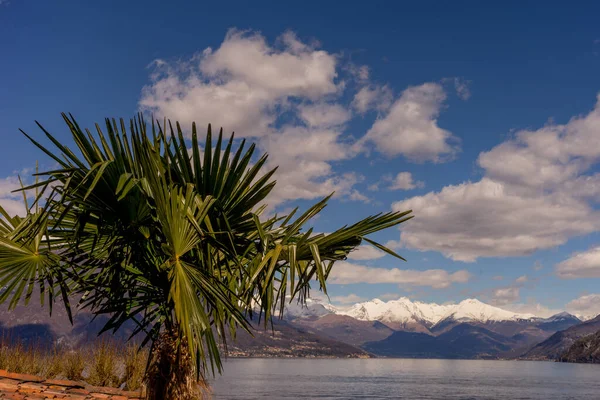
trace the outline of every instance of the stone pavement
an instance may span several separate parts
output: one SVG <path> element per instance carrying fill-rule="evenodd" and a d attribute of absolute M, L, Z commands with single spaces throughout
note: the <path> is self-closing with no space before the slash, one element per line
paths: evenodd
<path fill-rule="evenodd" d="M 114 388 L 106 387 L 94 387 L 82 382 L 52 379 L 46 379 L 31 375 L 11 373 L 4 370 L 0 370 L 0 399 L 15 399 L 24 400 L 53 399 L 78 400 L 95 399 L 130 400 L 137 400 L 142 399 L 142 393 L 139 391 L 125 391 Z"/>

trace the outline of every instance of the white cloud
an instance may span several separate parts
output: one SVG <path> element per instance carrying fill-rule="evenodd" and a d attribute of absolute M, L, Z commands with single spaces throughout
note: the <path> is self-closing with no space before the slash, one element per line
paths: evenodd
<path fill-rule="evenodd" d="M 155 70 L 152 83 L 143 89 L 140 105 L 143 110 L 151 111 L 158 117 L 164 116 L 188 125 L 194 120 L 202 126 L 211 122 L 217 126 L 223 126 L 226 132 L 235 131 L 240 136 L 263 136 L 269 133 L 281 107 L 288 107 L 287 101 L 292 98 L 321 99 L 325 96 L 335 94 L 340 88 L 335 81 L 337 76 L 335 56 L 302 43 L 291 33 L 284 34 L 281 40 L 284 49 L 277 49 L 267 44 L 265 38 L 257 33 L 230 30 L 219 48 L 215 50 L 208 48 L 185 62 L 170 63 L 160 60 L 154 63 Z"/>
<path fill-rule="evenodd" d="M 467 100 L 471 97 L 471 93 L 470 88 L 471 81 L 465 80 L 461 78 L 457 77 L 455 78 L 454 79 L 454 84 L 456 92 L 458 97 L 463 100 Z"/>
<path fill-rule="evenodd" d="M 525 275 L 524 275 L 519 277 L 514 281 L 517 283 L 521 284 L 529 281 L 528 277 Z"/>
<path fill-rule="evenodd" d="M 391 185 L 388 189 L 395 190 L 409 190 L 417 188 L 421 188 L 424 186 L 424 182 L 418 181 L 413 181 L 412 173 L 408 172 L 399 172 L 393 180 Z"/>
<path fill-rule="evenodd" d="M 345 66 L 345 70 L 360 84 L 368 84 L 370 75 L 370 68 L 366 65 L 357 65 L 353 63 L 349 63 L 349 64 Z"/>
<path fill-rule="evenodd" d="M 494 276 L 492 279 L 496 281 L 499 281 L 504 279 L 504 277 L 499 275 L 498 276 Z"/>
<path fill-rule="evenodd" d="M 518 313 L 527 314 L 532 314 L 539 317 L 546 318 L 558 314 L 564 310 L 559 309 L 555 309 L 549 308 L 541 304 L 533 302 L 529 302 L 527 303 L 520 303 L 506 304 L 502 305 L 502 308 L 511 311 Z"/>
<path fill-rule="evenodd" d="M 419 86 L 410 87 L 403 91 L 402 95 L 394 102 L 389 111 L 384 117 L 378 119 L 367 133 L 362 142 L 370 142 L 374 144 L 378 151 L 388 156 L 402 155 L 411 160 L 419 162 L 427 161 L 442 162 L 452 158 L 458 150 L 457 146 L 450 143 L 455 139 L 450 132 L 438 126 L 437 119 L 446 97 L 443 87 L 436 83 L 426 83 Z"/>
<path fill-rule="evenodd" d="M 370 245 L 361 245 L 353 251 L 349 253 L 348 258 L 352 260 L 371 260 L 378 259 L 384 257 L 386 253 Z"/>
<path fill-rule="evenodd" d="M 337 77 L 336 64 L 336 57 L 324 51 L 316 49 L 298 40 L 294 33 L 288 32 L 280 38 L 284 45 L 284 50 L 278 50 L 267 44 L 264 37 L 257 33 L 252 33 L 235 30 L 230 30 L 220 48 L 215 51 L 209 48 L 204 51 L 200 66 L 201 71 L 208 77 L 216 77 L 226 80 L 240 80 L 251 86 L 272 94 L 276 96 L 297 96 L 318 99 L 324 95 L 334 93 L 339 89 L 333 80 Z"/>
<path fill-rule="evenodd" d="M 332 296 L 331 298 L 331 302 L 334 303 L 343 305 L 352 304 L 360 302 L 366 301 L 367 299 L 361 296 L 359 296 L 355 294 L 348 294 L 350 295 L 342 296 Z"/>
<path fill-rule="evenodd" d="M 347 198 L 352 201 L 359 201 L 365 203 L 370 203 L 371 199 L 370 198 L 359 191 L 355 189 L 354 189 L 348 194 Z"/>
<path fill-rule="evenodd" d="M 525 130 L 517 132 L 515 138 L 501 144 L 490 151 L 482 153 L 479 158 L 479 164 L 485 169 L 488 177 L 508 183 L 545 191 L 556 189 L 562 184 L 577 177 L 600 158 L 600 94 L 594 109 L 586 115 L 572 118 L 567 124 L 549 124 L 538 130 Z"/>
<path fill-rule="evenodd" d="M 575 254 L 566 260 L 563 261 L 557 265 L 555 271 L 558 276 L 565 279 L 584 278 L 596 278 L 600 277 L 600 246 Z"/>
<path fill-rule="evenodd" d="M 386 86 L 370 85 L 363 87 L 356 93 L 352 102 L 352 106 L 358 113 L 363 114 L 370 110 L 375 110 L 381 112 L 387 111 L 391 106 L 393 99 L 393 94 L 390 88 Z"/>
<path fill-rule="evenodd" d="M 327 128 L 342 125 L 348 121 L 351 117 L 351 113 L 345 108 L 338 104 L 320 103 L 314 103 L 316 104 L 304 105 L 299 106 L 299 114 L 309 127 L 316 128 Z"/>
<path fill-rule="evenodd" d="M 417 217 L 402 227 L 401 241 L 404 245 L 421 250 L 435 250 L 454 260 L 471 262 L 481 257 L 515 256 L 529 254 L 539 249 L 549 248 L 565 243 L 569 237 L 593 232 L 598 227 L 598 216 L 588 204 L 577 199 L 567 196 L 525 196 L 502 183 L 483 178 L 480 182 L 447 186 L 439 192 L 431 192 L 423 196 L 418 196 L 393 204 L 393 210 L 405 210 L 412 209 Z"/>
<path fill-rule="evenodd" d="M 464 270 L 457 271 L 453 273 L 440 269 L 420 271 L 418 270 L 403 270 L 396 268 L 389 269 L 385 268 L 369 267 L 342 261 L 335 264 L 328 279 L 328 283 L 333 284 L 372 283 L 391 283 L 410 286 L 426 286 L 438 289 L 449 287 L 452 283 L 467 283 L 471 277 L 468 271 Z"/>
<path fill-rule="evenodd" d="M 540 261 L 536 261 L 533 266 L 533 270 L 538 271 L 542 270 L 544 268 Z"/>
<path fill-rule="evenodd" d="M 340 139 L 341 132 L 334 129 L 311 129 L 299 126 L 287 126 L 275 134 L 261 138 L 260 145 L 269 155 L 267 168 L 272 168 L 276 166 L 279 168 L 276 175 L 277 183 L 269 198 L 269 203 L 279 204 L 288 200 L 299 199 L 312 199 L 326 196 L 334 192 L 339 196 L 351 194 L 353 186 L 360 180 L 359 176 L 353 173 L 335 174 L 330 162 L 351 158 L 354 154 L 350 145 L 343 143 Z"/>
<path fill-rule="evenodd" d="M 380 182 L 375 182 L 375 183 L 368 185 L 367 189 L 370 191 L 379 191 L 379 188 Z"/>
<path fill-rule="evenodd" d="M 352 172 L 338 174 L 333 169 L 331 162 L 349 159 L 357 154 L 354 143 L 343 137 L 344 125 L 352 116 L 350 109 L 338 102 L 344 86 L 338 79 L 338 56 L 302 42 L 291 31 L 284 34 L 277 40 L 278 46 L 270 45 L 260 33 L 230 30 L 221 45 L 216 49 L 208 48 L 186 61 L 170 63 L 160 60 L 154 63 L 154 71 L 151 84 L 143 89 L 140 104 L 142 110 L 153 112 L 157 117 L 166 116 L 183 124 L 189 124 L 194 120 L 202 126 L 211 121 L 216 127 L 223 126 L 226 132 L 235 131 L 238 137 L 255 137 L 261 150 L 270 153 L 267 168 L 279 167 L 275 177 L 278 182 L 268 201 L 272 207 L 291 199 L 315 199 L 336 192 L 336 196 L 345 196 L 352 200 L 369 201 L 353 187 L 361 178 Z M 364 69 L 358 72 L 364 76 Z"/>
<path fill-rule="evenodd" d="M 493 303 L 496 305 L 503 305 L 516 302 L 520 297 L 520 288 L 516 287 L 507 287 L 503 288 L 498 288 L 493 291 Z"/>
<path fill-rule="evenodd" d="M 600 294 L 587 294 L 573 300 L 566 304 L 566 310 L 571 313 L 580 316 L 588 318 L 596 316 L 600 314 Z"/>
<path fill-rule="evenodd" d="M 21 186 L 17 176 L 10 176 L 0 180 L 0 204 L 10 216 L 21 215 L 25 214 L 25 209 L 23 201 L 22 193 L 20 192 L 13 193 L 12 191 L 19 189 Z"/>
<path fill-rule="evenodd" d="M 597 231 L 600 224 L 600 214 L 591 203 L 600 199 L 600 178 L 597 174 L 589 176 L 583 175 L 600 157 L 600 102 L 589 114 L 574 118 L 564 125 L 550 124 L 538 130 L 518 132 L 515 137 L 480 155 L 479 162 L 486 174 L 480 181 L 448 186 L 439 191 L 393 203 L 393 210 L 413 209 L 417 218 L 402 226 L 401 244 L 415 249 L 438 251 L 455 260 L 473 261 L 480 257 L 517 256 L 531 254 L 537 250 L 551 248 L 565 243 L 572 237 Z"/>
<path fill-rule="evenodd" d="M 210 121 L 216 128 L 223 126 L 225 132 L 235 131 L 238 137 L 254 137 L 261 151 L 267 151 L 270 155 L 268 167 L 280 166 L 274 178 L 279 182 L 267 202 L 273 207 L 289 200 L 320 198 L 335 191 L 337 196 L 351 200 L 369 202 L 368 198 L 353 186 L 362 178 L 353 172 L 340 173 L 334 169 L 333 163 L 351 159 L 366 151 L 366 143 L 371 142 L 388 156 L 402 154 L 411 160 L 439 162 L 452 156 L 458 148 L 449 144 L 453 135 L 437 126 L 437 117 L 447 95 L 437 83 L 428 83 L 406 89 L 392 106 L 393 97 L 391 88 L 369 82 L 369 67 L 341 63 L 339 55 L 318 48 L 318 43 L 304 43 L 292 32 L 283 33 L 272 45 L 260 33 L 231 29 L 218 47 L 205 49 L 186 60 L 173 61 L 157 60 L 152 64 L 151 82 L 143 88 L 139 103 L 140 109 L 159 118 L 165 116 L 188 127 L 194 120 L 202 130 Z M 353 117 L 353 112 L 363 113 L 372 109 L 387 114 L 377 120 L 368 133 L 355 139 L 346 129 L 346 125 Z M 348 86 L 346 80 L 357 84 Z"/>
<path fill-rule="evenodd" d="M 385 293 L 376 297 L 382 300 L 396 300 L 402 297 L 402 296 L 397 293 Z"/>

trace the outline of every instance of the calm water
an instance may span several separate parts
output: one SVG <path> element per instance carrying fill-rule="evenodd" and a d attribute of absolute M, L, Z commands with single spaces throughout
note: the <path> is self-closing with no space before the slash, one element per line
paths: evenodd
<path fill-rule="evenodd" d="M 231 359 L 226 362 L 224 375 L 213 381 L 214 399 L 438 399 L 588 399 L 600 399 L 600 365 L 586 365 L 545 362 L 504 361 L 381 359 Z"/>

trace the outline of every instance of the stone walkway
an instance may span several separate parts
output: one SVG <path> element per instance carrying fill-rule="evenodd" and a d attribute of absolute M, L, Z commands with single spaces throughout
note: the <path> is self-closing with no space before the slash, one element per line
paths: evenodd
<path fill-rule="evenodd" d="M 17 399 L 24 400 L 53 399 L 80 400 L 92 399 L 137 400 L 142 399 L 142 395 L 140 391 L 125 391 L 108 387 L 94 387 L 81 382 L 65 380 L 45 379 L 31 375 L 11 373 L 4 370 L 0 370 L 0 399 Z"/>

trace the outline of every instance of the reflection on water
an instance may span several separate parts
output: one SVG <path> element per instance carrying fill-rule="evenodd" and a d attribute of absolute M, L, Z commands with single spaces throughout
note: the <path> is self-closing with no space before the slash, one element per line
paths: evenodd
<path fill-rule="evenodd" d="M 428 399 L 533 399 L 537 400 L 554 399 L 600 399 L 600 365 L 587 365 L 544 362 L 511 361 L 393 359 L 230 359 L 225 364 L 224 375 L 212 382 L 214 399 Z"/>

